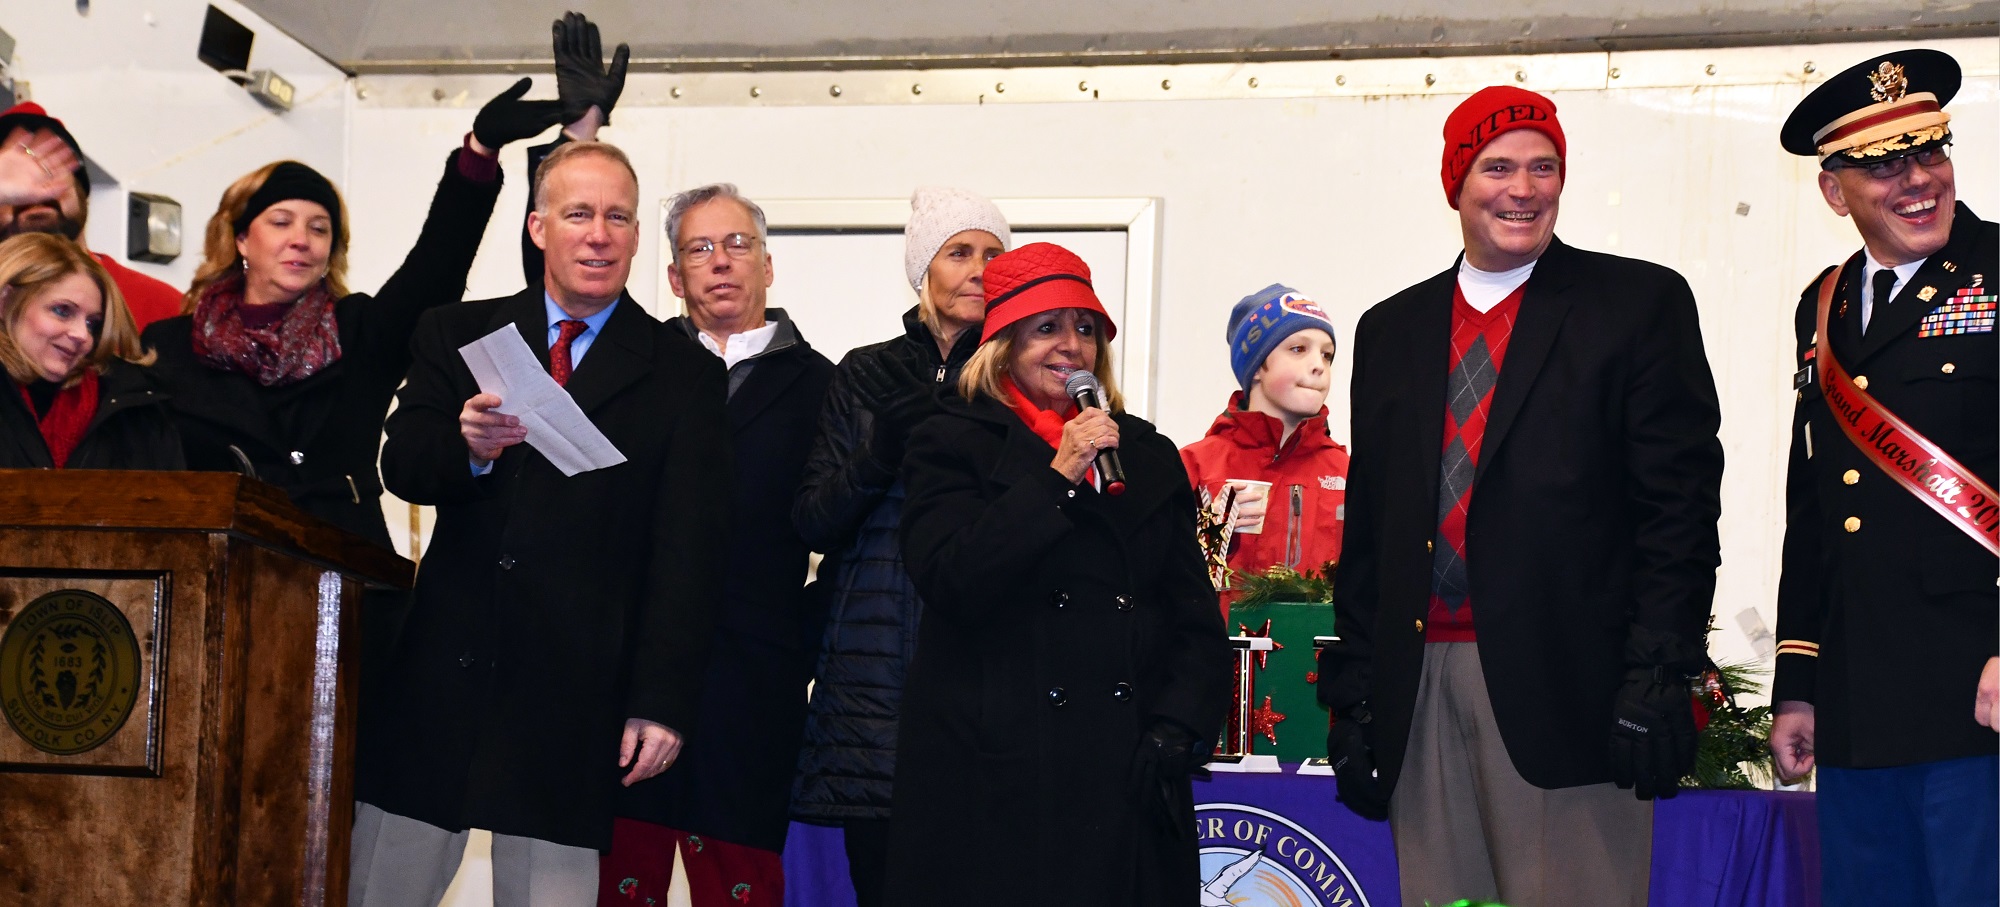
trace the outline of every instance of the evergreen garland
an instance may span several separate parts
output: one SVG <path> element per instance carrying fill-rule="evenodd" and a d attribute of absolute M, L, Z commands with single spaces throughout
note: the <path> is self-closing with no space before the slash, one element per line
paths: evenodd
<path fill-rule="evenodd" d="M 1234 574 L 1239 581 L 1235 586 L 1240 592 L 1236 602 L 1240 606 L 1252 607 L 1277 602 L 1332 603 L 1333 577 L 1338 562 L 1330 561 L 1315 570 L 1297 571 L 1282 565 L 1272 567 L 1258 574 Z"/>

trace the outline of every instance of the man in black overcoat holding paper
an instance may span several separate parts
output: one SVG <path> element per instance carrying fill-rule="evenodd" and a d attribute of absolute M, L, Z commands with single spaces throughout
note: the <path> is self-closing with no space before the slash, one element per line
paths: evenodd
<path fill-rule="evenodd" d="M 406 500 L 438 507 L 438 522 L 419 572 L 413 609 L 391 675 L 396 698 L 378 705 L 381 750 L 366 755 L 353 847 L 352 904 L 437 903 L 456 870 L 469 827 L 492 831 L 496 902 L 587 906 L 597 899 L 599 851 L 610 847 L 615 792 L 667 770 L 691 724 L 715 593 L 729 458 L 723 371 L 713 356 L 648 315 L 623 289 L 638 243 L 637 180 L 625 156 L 609 144 L 567 144 L 540 164 L 529 230 L 546 253 L 543 284 L 508 298 L 443 307 L 427 314 L 414 339 L 414 365 L 387 429 L 382 468 L 389 489 Z M 527 439 L 527 428 L 478 386 L 458 348 L 511 327 L 625 461 L 567 476 Z"/>

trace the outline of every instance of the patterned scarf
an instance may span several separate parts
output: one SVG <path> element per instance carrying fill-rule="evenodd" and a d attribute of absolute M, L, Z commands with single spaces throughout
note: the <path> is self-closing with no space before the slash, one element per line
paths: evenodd
<path fill-rule="evenodd" d="M 243 278 L 239 275 L 219 281 L 205 290 L 193 313 L 193 349 L 196 357 L 213 368 L 245 374 L 267 387 L 296 383 L 318 372 L 342 356 L 334 310 L 334 301 L 323 280 L 316 283 L 293 306 L 284 318 L 273 324 L 254 328 L 245 324 L 239 310 L 243 304 Z"/>
<path fill-rule="evenodd" d="M 77 384 L 59 390 L 47 413 L 37 418 L 37 425 L 56 468 L 64 468 L 68 459 L 80 442 L 98 407 L 99 379 L 95 372 L 85 367 Z M 33 400 L 25 386 L 21 386 L 20 391 L 32 415 L 35 411 Z"/>
<path fill-rule="evenodd" d="M 1009 408 L 1039 437 L 1056 450 L 1060 450 L 1063 431 L 1068 421 L 1080 413 L 1080 409 L 1067 416 L 1041 408 L 1027 399 L 1009 375 L 1002 374 L 1001 379 L 1001 388 L 1006 395 Z M 1085 482 L 1094 486 L 1096 482 L 1094 466 L 1086 472 Z"/>

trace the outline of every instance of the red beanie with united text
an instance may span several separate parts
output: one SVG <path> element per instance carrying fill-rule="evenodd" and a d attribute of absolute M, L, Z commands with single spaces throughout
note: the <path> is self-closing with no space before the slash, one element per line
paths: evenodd
<path fill-rule="evenodd" d="M 1533 129 L 1547 136 L 1566 165 L 1566 140 L 1558 119 L 1554 102 L 1541 94 L 1512 86 L 1491 86 L 1476 92 L 1451 112 L 1443 128 L 1444 146 L 1441 177 L 1447 199 L 1453 209 L 1458 209 L 1458 196 L 1470 170 L 1482 149 L 1500 135 L 1516 129 Z"/>

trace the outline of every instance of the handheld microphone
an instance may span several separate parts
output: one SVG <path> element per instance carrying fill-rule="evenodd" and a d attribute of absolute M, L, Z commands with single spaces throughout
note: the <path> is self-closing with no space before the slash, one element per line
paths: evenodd
<path fill-rule="evenodd" d="M 1097 378 L 1089 371 L 1077 370 L 1066 380 L 1065 389 L 1081 409 L 1101 409 L 1102 388 Z M 1105 482 L 1105 493 L 1115 496 L 1120 495 L 1126 490 L 1126 478 L 1118 452 L 1115 448 L 1098 451 L 1095 465 L 1100 469 Z"/>

